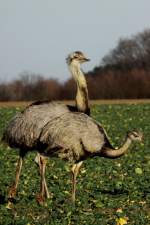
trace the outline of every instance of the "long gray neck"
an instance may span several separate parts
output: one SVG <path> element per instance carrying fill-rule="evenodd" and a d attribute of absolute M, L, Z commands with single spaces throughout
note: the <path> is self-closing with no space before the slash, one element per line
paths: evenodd
<path fill-rule="evenodd" d="M 76 101 L 76 105 L 78 109 L 78 111 L 82 112 L 87 113 L 89 109 L 88 96 L 88 92 L 86 80 L 84 75 L 82 71 L 81 72 L 80 64 L 77 62 L 73 62 L 69 65 L 69 69 L 76 83 L 77 87 Z"/>
<path fill-rule="evenodd" d="M 108 158 L 117 158 L 125 154 L 127 151 L 132 141 L 129 137 L 127 137 L 123 145 L 118 149 L 112 149 L 106 148 L 108 149 L 102 149 L 101 153 L 100 151 L 100 156 Z"/>

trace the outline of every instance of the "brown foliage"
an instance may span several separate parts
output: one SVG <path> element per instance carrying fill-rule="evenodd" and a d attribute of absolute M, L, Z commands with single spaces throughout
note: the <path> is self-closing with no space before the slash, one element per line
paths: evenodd
<path fill-rule="evenodd" d="M 111 99 L 140 98 L 150 98 L 150 71 L 146 71 L 141 69 L 133 69 L 131 70 L 126 72 L 109 70 L 99 74 L 95 76 L 90 76 L 89 74 L 89 79 L 88 79 L 90 83 L 89 88 L 89 94 L 91 99 Z"/>
<path fill-rule="evenodd" d="M 0 100 L 3 101 L 26 101 L 43 100 L 47 99 L 52 100 L 60 99 L 61 93 L 61 86 L 58 82 L 57 80 L 51 79 L 44 79 L 42 76 L 29 74 L 24 74 L 20 79 L 12 81 L 12 82 L 0 84 Z"/>

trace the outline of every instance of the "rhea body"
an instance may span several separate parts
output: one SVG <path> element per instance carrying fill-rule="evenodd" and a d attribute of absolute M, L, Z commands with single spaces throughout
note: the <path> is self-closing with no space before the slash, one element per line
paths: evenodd
<path fill-rule="evenodd" d="M 101 125 L 96 121 L 87 115 L 79 112 L 69 112 L 59 116 L 54 120 L 50 120 L 43 126 L 39 129 L 38 121 L 40 118 L 38 112 L 36 104 L 35 106 L 32 106 L 32 115 L 30 112 L 30 108 L 25 111 L 22 115 L 17 115 L 15 119 L 10 123 L 6 131 L 6 140 L 8 144 L 12 147 L 20 148 L 22 153 L 19 158 L 18 165 L 19 171 L 21 171 L 23 157 L 24 157 L 27 151 L 35 149 L 40 152 L 41 156 L 40 161 L 41 159 L 41 173 L 41 187 L 40 194 L 38 200 L 43 201 L 44 197 L 48 191 L 46 182 L 45 177 L 45 167 L 46 165 L 45 156 L 52 157 L 58 157 L 65 160 L 69 161 L 73 165 L 72 168 L 73 181 L 72 184 L 72 200 L 75 201 L 76 185 L 76 178 L 79 172 L 79 170 L 83 162 L 86 158 L 91 157 L 97 156 L 102 157 L 113 159 L 117 158 L 121 156 L 126 152 L 130 145 L 133 140 L 142 141 L 142 134 L 134 131 L 128 134 L 124 143 L 119 149 L 114 149 L 111 145 L 105 131 Z M 30 121 L 35 121 L 33 122 L 27 122 L 26 119 L 28 116 L 35 115 L 36 113 L 37 117 L 32 117 Z M 12 188 L 10 197 L 14 197 Z M 20 172 L 16 174 L 19 181 Z M 31 129 L 33 132 L 26 132 Z M 37 135 L 37 130 L 41 130 Z"/>

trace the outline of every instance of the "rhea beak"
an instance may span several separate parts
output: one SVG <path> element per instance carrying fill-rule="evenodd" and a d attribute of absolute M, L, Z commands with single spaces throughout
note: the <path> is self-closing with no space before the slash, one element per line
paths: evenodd
<path fill-rule="evenodd" d="M 69 64 L 71 63 L 72 59 L 68 57 L 66 59 L 66 63 Z"/>
<path fill-rule="evenodd" d="M 83 58 L 83 61 L 87 62 L 85 61 L 90 61 L 90 59 L 88 58 Z"/>

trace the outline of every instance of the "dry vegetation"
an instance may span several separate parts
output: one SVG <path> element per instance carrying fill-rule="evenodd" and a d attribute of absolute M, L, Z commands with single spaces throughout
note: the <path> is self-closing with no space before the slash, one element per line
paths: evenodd
<path fill-rule="evenodd" d="M 98 100 L 90 100 L 90 104 L 91 106 L 94 105 L 98 104 L 100 105 L 117 104 L 143 104 L 150 103 L 150 99 L 116 99 L 104 100 L 100 99 Z M 0 107 L 23 107 L 23 108 L 31 104 L 33 102 L 31 101 L 4 101 L 0 102 Z M 62 101 L 56 101 L 58 102 L 66 104 L 74 105 L 74 101 L 72 100 L 64 100 Z"/>

